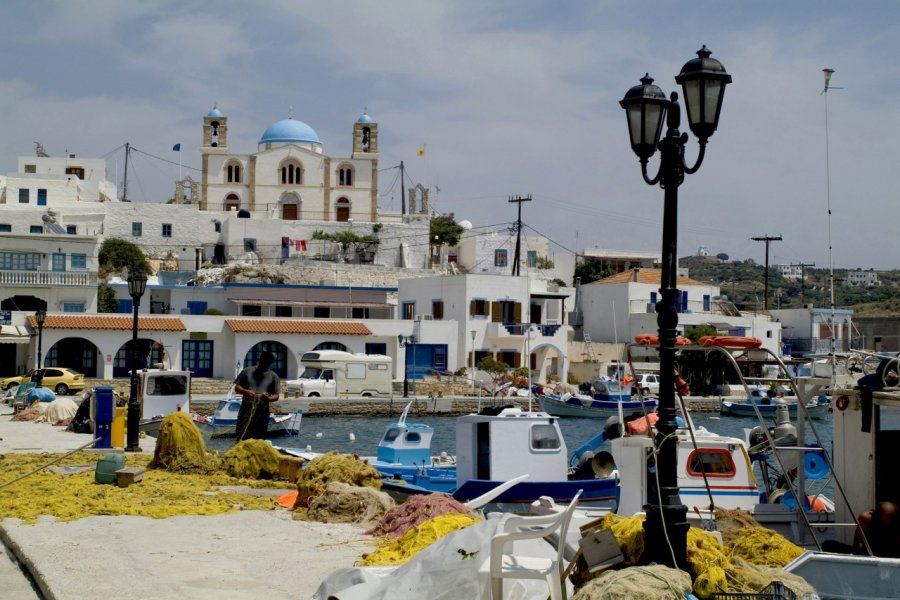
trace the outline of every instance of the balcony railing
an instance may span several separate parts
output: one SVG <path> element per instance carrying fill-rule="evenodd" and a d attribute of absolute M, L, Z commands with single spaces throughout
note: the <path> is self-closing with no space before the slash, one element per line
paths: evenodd
<path fill-rule="evenodd" d="M 526 336 L 529 324 L 514 324 L 490 323 L 488 327 L 488 337 Z M 532 337 L 535 338 L 539 336 L 543 336 L 550 337 L 554 336 L 561 326 L 560 324 L 532 324 Z"/>
<path fill-rule="evenodd" d="M 98 285 L 98 279 L 97 272 L 91 271 L 30 271 L 0 270 L 0 285 L 39 286 L 93 287 Z"/>

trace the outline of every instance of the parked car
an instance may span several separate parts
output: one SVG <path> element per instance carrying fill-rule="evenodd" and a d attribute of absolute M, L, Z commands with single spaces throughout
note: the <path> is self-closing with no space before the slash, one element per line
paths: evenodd
<path fill-rule="evenodd" d="M 47 367 L 43 369 L 42 387 L 50 388 L 58 395 L 73 394 L 83 390 L 85 386 L 84 375 L 71 369 L 58 367 Z M 3 378 L 0 382 L 0 388 L 7 390 L 12 387 L 24 383 L 31 382 L 34 374 L 34 370 L 30 370 L 26 375 Z"/>
<path fill-rule="evenodd" d="M 654 373 L 642 373 L 635 376 L 634 389 L 640 389 L 645 394 L 659 394 L 659 375 Z"/>

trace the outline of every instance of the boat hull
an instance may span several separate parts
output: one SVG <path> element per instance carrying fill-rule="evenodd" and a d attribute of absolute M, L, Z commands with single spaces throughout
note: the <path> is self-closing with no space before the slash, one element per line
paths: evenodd
<path fill-rule="evenodd" d="M 651 412 L 655 411 L 658 405 L 658 401 L 654 399 L 646 399 L 642 401 L 625 401 L 621 402 L 614 400 L 583 399 L 579 400 L 574 396 L 567 401 L 558 397 L 548 396 L 542 396 L 538 398 L 542 411 L 554 416 L 568 416 L 589 418 L 606 417 L 617 415 L 621 404 L 623 414 L 627 415 L 636 412 L 642 411 Z"/>
<path fill-rule="evenodd" d="M 757 417 L 756 409 L 764 416 L 774 416 L 776 413 L 776 403 L 769 404 L 755 403 L 747 401 L 737 402 L 722 400 L 720 406 L 720 414 L 732 416 L 753 417 Z M 811 418 L 816 419 L 822 419 L 827 415 L 829 408 L 827 400 L 823 400 L 812 404 L 807 405 L 806 410 Z M 796 418 L 798 411 L 798 404 L 795 402 L 787 405 L 789 413 L 792 418 Z"/>

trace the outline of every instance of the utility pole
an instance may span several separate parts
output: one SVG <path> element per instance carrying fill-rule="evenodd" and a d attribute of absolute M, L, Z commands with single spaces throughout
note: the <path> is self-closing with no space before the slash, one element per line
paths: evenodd
<path fill-rule="evenodd" d="M 130 151 L 130 143 L 126 142 L 125 147 L 125 165 L 124 170 L 123 189 L 122 202 L 128 202 L 127 195 L 127 186 L 128 164 L 129 157 Z"/>
<path fill-rule="evenodd" d="M 514 198 L 509 198 L 508 203 L 518 203 L 518 214 L 516 228 L 517 235 L 512 266 L 512 275 L 516 276 L 520 275 L 519 258 L 520 260 L 520 245 L 522 225 L 522 203 L 524 202 L 533 201 L 530 194 L 526 197 L 518 196 Z"/>
<path fill-rule="evenodd" d="M 406 202 L 405 189 L 404 166 L 404 162 L 401 160 L 399 167 L 400 169 L 401 203 L 401 215 L 406 215 Z"/>
<path fill-rule="evenodd" d="M 804 303 L 805 281 L 805 267 L 814 267 L 816 263 L 796 263 L 798 264 L 791 263 L 792 267 L 796 266 L 800 267 L 801 271 L 801 291 L 800 295 L 801 307 Z"/>
<path fill-rule="evenodd" d="M 777 236 L 770 236 L 752 237 L 751 240 L 765 242 L 766 246 L 764 279 L 764 309 L 768 311 L 768 289 L 769 267 L 769 244 L 773 241 L 782 241 L 782 235 Z"/>

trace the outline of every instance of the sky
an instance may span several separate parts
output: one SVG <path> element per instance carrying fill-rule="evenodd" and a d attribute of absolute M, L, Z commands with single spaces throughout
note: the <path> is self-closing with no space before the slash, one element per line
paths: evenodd
<path fill-rule="evenodd" d="M 122 183 L 125 142 L 137 149 L 129 166 L 128 198 L 140 202 L 164 202 L 173 195 L 178 171 L 198 177 L 203 116 L 216 104 L 229 120 L 229 151 L 250 154 L 268 125 L 291 115 L 314 128 L 330 156 L 350 156 L 353 121 L 365 111 L 379 124 L 380 209 L 400 211 L 400 189 L 396 166 L 405 162 L 408 188 L 419 182 L 431 188 L 432 208 L 483 227 L 506 228 L 517 216 L 509 197 L 531 194 L 522 211 L 527 233 L 548 235 L 560 255 L 587 248 L 660 252 L 664 190 L 645 184 L 637 158 L 630 149 L 621 98 L 647 72 L 668 95 L 682 66 L 705 44 L 733 77 L 702 166 L 679 186 L 678 256 L 727 253 L 732 260 L 766 261 L 766 246 L 751 237 L 783 236 L 768 247 L 770 264 L 805 263 L 820 268 L 900 269 L 900 198 L 892 181 L 900 154 L 900 1 L 737 1 L 545 0 L 365 1 L 232 0 L 50 1 L 8 0 L 0 5 L 0 172 L 15 172 L 17 156 L 33 154 L 35 140 L 52 156 L 106 157 L 109 179 Z M 696 138 L 689 133 L 685 159 L 692 164 L 697 154 Z M 830 91 L 825 95 L 822 68 L 835 69 Z M 658 154 L 648 164 L 651 176 L 657 171 Z"/>

